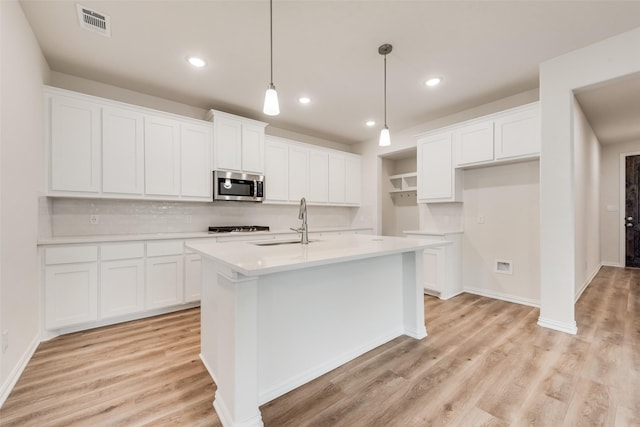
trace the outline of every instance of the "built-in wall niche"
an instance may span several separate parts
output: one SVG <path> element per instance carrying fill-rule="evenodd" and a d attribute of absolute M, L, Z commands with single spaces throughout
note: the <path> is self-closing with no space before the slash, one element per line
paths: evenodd
<path fill-rule="evenodd" d="M 413 148 L 402 152 L 385 155 L 382 159 L 381 177 L 381 206 L 382 234 L 392 236 L 404 236 L 403 231 L 419 229 L 419 213 L 417 199 L 417 150 Z"/>
<path fill-rule="evenodd" d="M 391 193 L 396 193 L 411 192 L 415 193 L 417 190 L 417 172 L 411 172 L 409 173 L 405 173 L 393 175 L 389 176 L 389 180 L 391 185 L 391 190 L 388 191 Z"/>

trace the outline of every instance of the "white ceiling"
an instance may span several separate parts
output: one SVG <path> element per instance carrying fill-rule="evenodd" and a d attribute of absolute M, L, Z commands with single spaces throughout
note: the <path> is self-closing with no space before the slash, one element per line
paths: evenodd
<path fill-rule="evenodd" d="M 269 1 L 224 1 L 81 1 L 85 5 L 111 17 L 112 38 L 80 29 L 74 1 L 22 0 L 23 9 L 53 70 L 208 109 L 213 108 L 268 122 L 276 126 L 348 144 L 375 138 L 383 121 L 383 60 L 376 50 L 382 43 L 391 43 L 394 51 L 388 55 L 388 122 L 391 132 L 538 87 L 538 64 L 551 58 L 640 26 L 640 2 L 634 1 L 296 1 L 275 0 L 273 13 L 274 31 L 274 80 L 280 99 L 281 115 L 274 118 L 261 114 L 264 92 L 269 81 Z M 185 61 L 186 55 L 197 54 L 208 60 L 208 67 L 195 71 Z M 444 78 L 438 88 L 425 88 L 423 81 L 434 74 Z M 312 97 L 312 104 L 302 107 L 296 99 L 303 94 Z M 363 126 L 366 119 L 374 119 L 379 123 L 374 129 Z"/>

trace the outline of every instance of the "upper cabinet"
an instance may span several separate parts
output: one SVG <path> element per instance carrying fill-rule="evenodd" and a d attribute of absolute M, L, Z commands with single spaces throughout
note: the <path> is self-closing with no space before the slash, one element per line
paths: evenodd
<path fill-rule="evenodd" d="M 47 183 L 48 195 L 57 196 L 170 200 L 211 201 L 213 128 L 211 123 L 59 89 L 46 87 L 45 92 L 47 142 Z"/>
<path fill-rule="evenodd" d="M 214 170 L 225 170 L 263 175 L 264 171 L 264 130 L 267 123 L 256 121 L 211 109 L 207 117 L 214 122 Z"/>
<path fill-rule="evenodd" d="M 530 159 L 539 157 L 541 133 L 539 103 L 536 102 L 471 121 L 454 127 L 455 166 L 464 168 L 469 167 L 500 163 L 509 161 Z"/>
<path fill-rule="evenodd" d="M 453 168 L 453 131 L 442 132 L 426 135 L 417 140 L 417 198 L 419 202 L 454 202 L 461 201 L 462 195 L 462 178 L 461 173 Z"/>
<path fill-rule="evenodd" d="M 100 190 L 100 175 L 101 163 L 100 159 L 101 141 L 101 126 L 100 107 L 91 102 L 64 96 L 58 96 L 49 99 L 48 105 L 49 109 L 48 119 L 49 143 L 47 147 L 50 168 L 49 175 L 49 188 L 53 191 L 68 191 L 98 194 Z"/>
<path fill-rule="evenodd" d="M 271 136 L 267 136 L 265 143 L 265 203 L 284 203 L 295 204 L 299 202 L 302 197 L 306 198 L 308 204 L 315 205 L 348 206 L 359 206 L 361 199 L 362 166 L 360 156 L 335 150 L 328 149 Z"/>

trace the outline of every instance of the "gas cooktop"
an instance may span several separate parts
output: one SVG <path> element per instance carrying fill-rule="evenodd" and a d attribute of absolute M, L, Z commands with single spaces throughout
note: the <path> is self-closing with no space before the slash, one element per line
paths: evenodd
<path fill-rule="evenodd" d="M 252 225 L 250 226 L 215 226 L 209 227 L 209 233 L 219 233 L 240 232 L 246 232 L 265 231 L 269 231 L 269 226 L 260 226 Z"/>

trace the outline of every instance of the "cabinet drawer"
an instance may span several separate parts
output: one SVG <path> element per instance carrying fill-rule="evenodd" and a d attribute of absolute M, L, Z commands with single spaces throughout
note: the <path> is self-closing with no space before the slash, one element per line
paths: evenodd
<path fill-rule="evenodd" d="M 98 258 L 98 247 L 93 245 L 91 246 L 72 246 L 64 247 L 46 248 L 45 253 L 45 264 L 50 265 L 74 263 L 87 262 L 95 262 Z"/>
<path fill-rule="evenodd" d="M 101 245 L 101 254 L 100 258 L 103 261 L 140 258 L 144 257 L 144 243 L 127 243 L 125 244 L 115 244 Z"/>
<path fill-rule="evenodd" d="M 169 241 L 151 242 L 147 243 L 147 256 L 150 257 L 160 256 L 179 255 L 183 254 L 184 246 L 184 241 L 180 240 L 172 240 L 174 241 Z"/>

